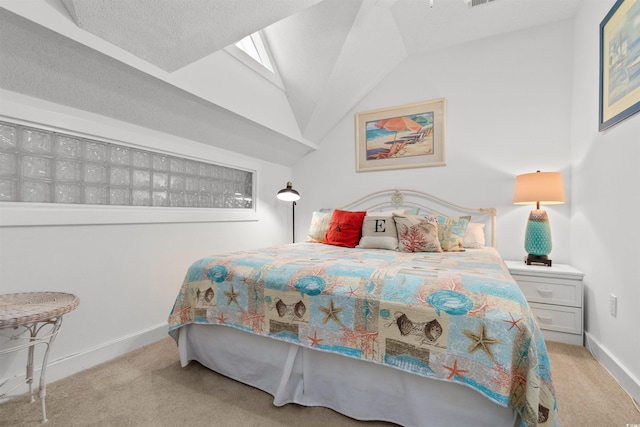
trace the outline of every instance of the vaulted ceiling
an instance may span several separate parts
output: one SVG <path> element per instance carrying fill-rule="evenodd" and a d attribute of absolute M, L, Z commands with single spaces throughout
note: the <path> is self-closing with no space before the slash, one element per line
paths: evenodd
<path fill-rule="evenodd" d="M 155 129 L 289 166 L 322 143 L 323 138 L 389 73 L 408 57 L 458 44 L 571 18 L 582 0 L 496 0 L 474 8 L 462 0 L 0 0 L 0 88 L 18 92 Z M 194 75 L 212 75 L 212 58 L 240 39 L 259 30 L 263 32 L 282 82 L 283 92 L 293 126 L 283 125 L 281 121 L 260 117 L 260 113 L 247 114 L 212 97 L 206 84 L 192 79 Z M 28 63 L 35 63 L 51 71 L 44 73 Z M 189 71 L 189 82 L 180 82 L 185 70 Z M 211 141 L 212 131 L 225 137 Z"/>

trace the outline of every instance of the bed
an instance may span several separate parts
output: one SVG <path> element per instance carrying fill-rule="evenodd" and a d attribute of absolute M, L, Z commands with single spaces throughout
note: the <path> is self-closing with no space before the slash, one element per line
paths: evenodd
<path fill-rule="evenodd" d="M 405 426 L 559 426 L 559 420 L 546 346 L 525 299 L 495 248 L 496 209 L 468 209 L 415 190 L 387 190 L 373 193 L 338 209 L 314 212 L 307 242 L 205 257 L 191 264 L 169 317 L 169 333 L 178 343 L 182 366 L 194 360 L 219 373 L 270 393 L 276 406 L 292 403 L 308 406 L 325 406 L 355 419 L 388 421 Z"/>

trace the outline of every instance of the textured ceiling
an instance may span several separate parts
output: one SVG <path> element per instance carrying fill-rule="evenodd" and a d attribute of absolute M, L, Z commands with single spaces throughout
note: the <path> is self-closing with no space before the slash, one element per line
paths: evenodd
<path fill-rule="evenodd" d="M 254 0 L 231 1 L 225 0 L 61 0 L 79 27 L 167 71 L 174 71 L 203 57 L 236 42 L 245 36 L 260 30 L 321 0 L 280 0 L 276 1 Z"/>
<path fill-rule="evenodd" d="M 5 8 L 0 25 L 0 49 L 7 64 L 1 64 L 0 87 L 116 118 L 284 164 L 290 165 L 314 148 L 384 77 L 412 55 L 421 55 L 428 51 L 571 18 L 582 0 L 498 0 L 471 9 L 464 0 L 434 0 L 431 8 L 428 0 L 0 0 L 0 7 Z M 268 43 L 276 66 L 279 71 L 297 136 L 254 118 L 236 114 L 204 94 L 210 85 L 190 82 L 188 94 L 171 79 L 188 68 L 191 75 L 212 75 L 209 62 L 202 60 L 261 28 Z M 78 28 L 129 53 L 131 60 L 119 56 L 115 62 L 109 49 L 81 41 Z M 210 141 L 213 127 L 227 137 L 219 141 Z M 164 71 L 154 73 L 145 63 Z M 36 82 L 23 78 L 32 74 Z M 169 100 L 173 105 L 158 105 Z M 40 51 L 39 57 L 29 51 Z"/>

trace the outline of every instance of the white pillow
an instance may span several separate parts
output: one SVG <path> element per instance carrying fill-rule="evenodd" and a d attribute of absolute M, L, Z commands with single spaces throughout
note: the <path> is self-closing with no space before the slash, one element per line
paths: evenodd
<path fill-rule="evenodd" d="M 473 249 L 477 249 L 485 247 L 485 235 L 484 230 L 485 224 L 479 223 L 475 223 L 471 222 L 468 225 L 463 238 L 463 247 Z"/>
<path fill-rule="evenodd" d="M 403 209 L 394 211 L 376 212 L 368 212 L 363 221 L 361 238 L 359 242 L 358 248 L 369 249 L 383 249 L 396 250 L 398 246 L 398 239 L 395 221 L 393 218 L 393 213 L 404 213 Z"/>

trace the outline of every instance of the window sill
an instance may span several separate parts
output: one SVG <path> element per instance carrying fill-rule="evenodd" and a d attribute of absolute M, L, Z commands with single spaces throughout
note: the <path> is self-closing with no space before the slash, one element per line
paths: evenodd
<path fill-rule="evenodd" d="M 223 222 L 258 221 L 258 216 L 255 209 L 227 209 L 148 207 L 56 204 L 1 202 L 0 207 L 0 227 L 39 226 L 76 225 L 133 224 L 208 222 Z"/>

